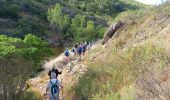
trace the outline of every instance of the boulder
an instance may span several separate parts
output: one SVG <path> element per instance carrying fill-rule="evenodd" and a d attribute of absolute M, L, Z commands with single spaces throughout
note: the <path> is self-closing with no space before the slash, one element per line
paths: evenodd
<path fill-rule="evenodd" d="M 106 42 L 107 44 L 107 42 L 111 37 L 112 39 L 112 37 L 116 32 L 117 30 L 121 28 L 124 24 L 122 21 L 119 22 L 110 26 L 110 28 L 106 31 L 105 36 L 102 42 L 102 44 L 103 46 Z"/>

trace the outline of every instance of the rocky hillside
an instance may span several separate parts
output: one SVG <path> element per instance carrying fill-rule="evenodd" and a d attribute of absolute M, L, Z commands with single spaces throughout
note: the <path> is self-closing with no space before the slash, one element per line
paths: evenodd
<path fill-rule="evenodd" d="M 169 37 L 170 29 L 170 6 L 168 2 L 163 5 L 159 6 L 145 10 L 137 12 L 133 12 L 126 16 L 121 17 L 120 19 L 124 20 L 123 25 L 114 31 L 114 30 L 117 25 L 113 25 L 105 34 L 104 45 L 100 44 L 96 49 L 90 51 L 85 61 L 88 69 L 84 75 L 80 78 L 78 83 L 73 87 L 74 93 L 71 95 L 78 100 L 131 100 L 170 100 L 169 90 L 170 92 L 170 75 L 169 77 L 170 69 L 170 53 L 169 49 L 170 35 Z"/>
<path fill-rule="evenodd" d="M 116 24 L 111 25 L 106 32 L 103 40 L 98 42 L 93 45 L 91 49 L 87 52 L 85 56 L 81 62 L 74 61 L 67 64 L 62 61 L 63 56 L 62 55 L 57 58 L 46 63 L 45 68 L 47 71 L 53 66 L 63 71 L 63 74 L 59 78 L 59 80 L 63 80 L 64 88 L 62 91 L 61 97 L 67 100 L 161 100 L 169 100 L 170 98 L 169 94 L 170 88 L 170 75 L 169 77 L 170 69 L 170 55 L 169 51 L 170 45 L 169 46 L 170 38 L 169 34 L 170 32 L 170 6 L 168 2 L 162 6 L 159 6 L 143 10 L 136 12 L 137 11 L 132 12 L 128 15 L 119 18 L 127 21 L 119 22 Z M 38 78 L 32 79 L 30 81 L 31 86 L 37 90 L 41 90 L 40 92 L 44 91 L 44 87 L 47 82 L 48 78 L 47 74 L 43 72 Z M 39 85 L 34 83 L 41 83 Z"/>

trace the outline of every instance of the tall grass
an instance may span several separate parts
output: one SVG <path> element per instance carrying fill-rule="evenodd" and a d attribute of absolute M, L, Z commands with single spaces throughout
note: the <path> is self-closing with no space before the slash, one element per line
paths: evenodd
<path fill-rule="evenodd" d="M 115 100 L 119 99 L 124 98 L 127 96 L 127 98 L 134 98 L 135 96 L 136 95 L 132 92 L 132 90 L 135 91 L 135 89 L 133 85 L 136 79 L 137 78 L 148 70 L 153 67 L 157 67 L 161 70 L 166 60 L 164 49 L 160 47 L 155 46 L 151 43 L 147 43 L 143 44 L 145 45 L 140 45 L 129 49 L 122 54 L 120 56 L 119 52 L 113 52 L 108 56 L 104 59 L 108 59 L 106 60 L 100 61 L 100 60 L 93 64 L 89 63 L 89 69 L 85 75 L 81 78 L 76 88 L 76 94 L 78 95 L 78 99 L 81 100 L 85 99 L 92 100 Z M 131 90 L 131 92 L 130 96 L 126 94 L 130 92 L 126 92 Z M 122 91 L 125 91 L 125 93 L 122 93 Z"/>
<path fill-rule="evenodd" d="M 169 98 L 168 92 L 165 92 L 170 90 L 167 87 L 170 86 L 168 83 L 167 86 L 162 85 L 162 81 L 161 76 L 162 77 L 163 70 L 167 68 L 167 64 L 169 57 L 168 43 L 165 32 L 162 32 L 162 28 L 166 27 L 169 15 L 168 10 L 169 7 L 167 3 L 163 8 L 150 8 L 146 11 L 135 12 L 128 14 L 127 12 L 125 18 L 122 18 L 127 20 L 126 26 L 117 32 L 118 33 L 112 40 L 112 41 L 107 44 L 108 46 L 102 49 L 98 49 L 94 50 L 89 55 L 93 54 L 97 54 L 97 57 L 94 62 L 88 62 L 88 70 L 80 79 L 78 83 L 74 88 L 76 97 L 77 100 L 133 100 L 138 99 L 141 95 L 144 97 L 144 95 L 139 93 L 145 92 L 146 94 L 145 96 L 152 97 L 160 99 L 161 98 L 159 95 L 163 96 L 165 98 Z M 161 13 L 162 9 L 164 10 L 164 15 Z M 114 21 L 119 20 L 118 18 Z M 170 76 L 164 75 L 168 77 Z M 124 15 L 121 16 L 124 17 Z"/>

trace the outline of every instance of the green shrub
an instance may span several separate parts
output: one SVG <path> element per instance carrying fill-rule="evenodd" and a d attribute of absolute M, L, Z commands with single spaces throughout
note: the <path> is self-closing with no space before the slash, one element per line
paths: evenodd
<path fill-rule="evenodd" d="M 7 17 L 11 18 L 9 17 L 16 18 L 20 16 L 18 14 L 20 10 L 19 6 L 15 5 L 17 4 L 12 4 L 5 2 L 0 2 L 3 4 L 0 4 L 1 7 L 0 12 L 0 16 L 3 17 Z"/>
<path fill-rule="evenodd" d="M 43 100 L 44 97 L 37 91 L 34 89 L 35 90 L 31 89 L 28 89 L 24 94 L 24 95 L 21 100 Z"/>
<path fill-rule="evenodd" d="M 63 14 L 62 12 L 62 8 L 63 8 L 60 4 L 56 4 L 55 7 L 48 10 L 48 19 L 51 23 L 52 25 L 56 25 L 61 31 L 65 31 L 67 28 L 70 22 L 68 21 L 70 21 L 68 15 Z"/>
<path fill-rule="evenodd" d="M 24 56 L 26 58 L 33 61 L 35 65 L 37 65 L 38 67 L 38 65 L 44 57 L 48 56 L 52 54 L 52 50 L 48 47 L 48 43 L 42 40 L 36 36 L 34 35 L 29 34 L 25 36 L 24 40 L 23 40 L 16 38 L 8 37 L 4 35 L 0 35 L 0 46 L 3 48 L 0 48 L 0 57 L 4 57 L 14 53 L 16 54 L 20 54 Z"/>
<path fill-rule="evenodd" d="M 25 85 L 26 81 L 38 71 L 42 70 L 41 61 L 45 59 L 43 58 L 48 56 L 52 53 L 50 48 L 47 46 L 47 42 L 44 41 L 34 35 L 29 34 L 25 36 L 24 40 L 18 38 L 8 37 L 4 35 L 0 35 L 0 71 L 3 73 L 0 73 L 0 80 L 4 80 L 2 81 L 0 81 L 1 86 L 0 87 L 4 93 L 0 93 L 0 99 L 2 100 L 6 100 L 8 97 L 10 100 L 15 99 L 13 100 L 20 99 L 23 94 L 24 93 L 26 88 Z M 37 100 L 37 95 L 39 95 L 40 94 L 35 94 L 29 91 L 28 90 L 26 98 L 29 100 Z M 31 99 L 29 99 L 29 98 L 33 96 L 33 98 Z M 42 100 L 42 98 L 38 99 L 38 100 Z M 5 79 L 3 78 L 6 77 Z"/>

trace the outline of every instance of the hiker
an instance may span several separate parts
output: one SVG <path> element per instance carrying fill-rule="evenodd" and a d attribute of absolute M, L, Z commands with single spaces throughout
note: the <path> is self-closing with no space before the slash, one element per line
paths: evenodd
<path fill-rule="evenodd" d="M 77 49 L 79 45 L 80 44 L 76 43 L 75 48 Z"/>
<path fill-rule="evenodd" d="M 74 46 L 72 49 L 73 56 L 73 60 L 77 59 L 76 58 L 76 52 L 77 50 Z"/>
<path fill-rule="evenodd" d="M 68 47 L 64 53 L 65 57 L 65 61 L 68 62 L 69 60 L 69 56 L 70 54 L 68 49 Z"/>
<path fill-rule="evenodd" d="M 87 43 L 85 42 L 82 46 L 82 55 L 84 56 L 86 51 Z"/>
<path fill-rule="evenodd" d="M 75 46 L 76 50 L 76 56 L 78 53 L 78 48 L 79 44 L 77 42 Z"/>
<path fill-rule="evenodd" d="M 50 80 L 47 85 L 46 92 L 45 94 L 47 95 L 48 93 L 49 99 L 50 100 L 59 100 L 59 92 L 60 88 L 63 88 L 62 84 L 60 82 L 57 78 L 58 74 L 56 74 L 55 70 L 52 70 L 51 73 L 50 78 L 51 76 Z"/>
<path fill-rule="evenodd" d="M 87 43 L 86 46 L 86 50 L 89 51 L 90 47 L 90 43 L 89 42 L 85 42 Z"/>
<path fill-rule="evenodd" d="M 82 49 L 82 44 L 80 44 L 78 48 L 78 54 L 80 58 L 80 62 L 81 61 Z"/>
<path fill-rule="evenodd" d="M 83 42 L 83 41 L 81 41 L 80 43 L 82 46 Z"/>
<path fill-rule="evenodd" d="M 59 73 L 60 74 L 63 72 L 59 72 L 57 68 L 56 70 L 53 66 L 52 70 L 49 70 L 48 75 L 50 78 L 51 80 L 51 73 L 54 72 L 55 72 L 56 76 L 57 79 Z"/>

